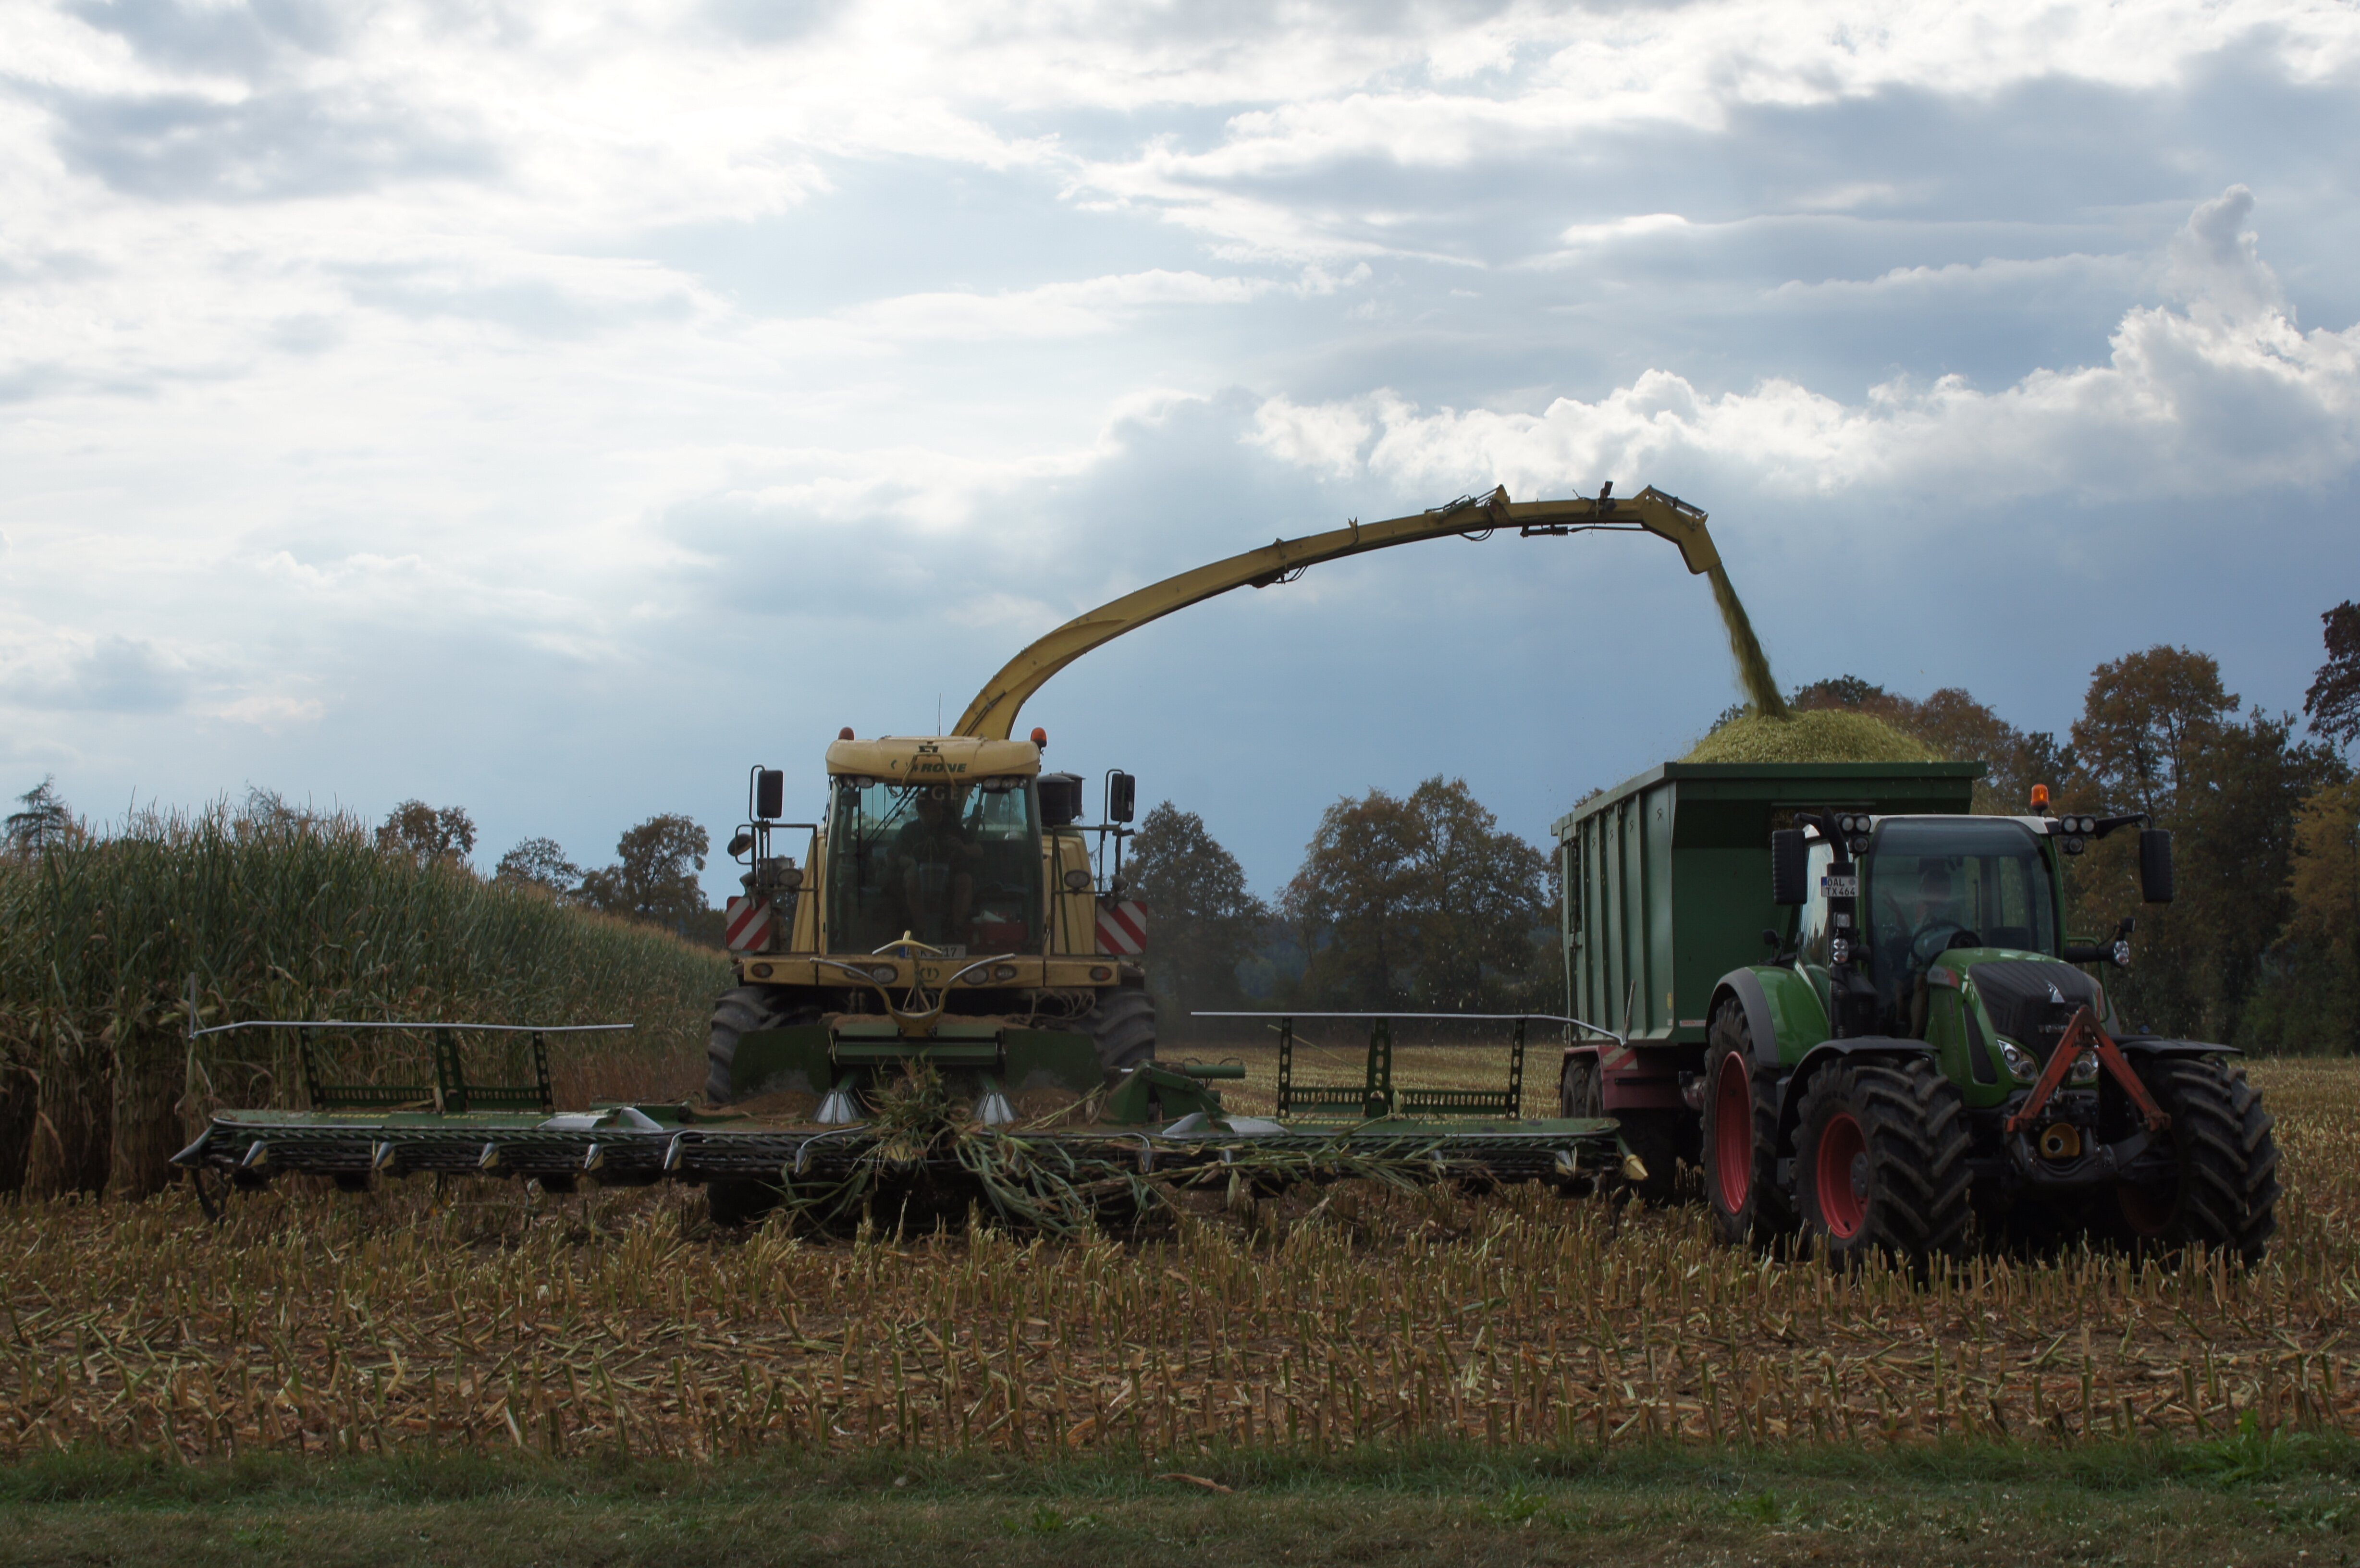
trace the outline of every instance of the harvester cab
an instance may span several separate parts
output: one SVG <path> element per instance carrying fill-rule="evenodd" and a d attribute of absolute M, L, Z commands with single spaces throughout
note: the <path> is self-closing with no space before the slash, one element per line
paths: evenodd
<path fill-rule="evenodd" d="M 1809 976 L 1827 1012 L 1831 1038 L 1894 1034 L 1927 1039 L 1936 990 L 1961 989 L 1976 964 L 1992 961 L 2129 966 L 2135 920 L 2125 917 L 2106 942 L 2068 942 L 2061 934 L 2061 855 L 2079 855 L 2090 843 L 2148 820 L 2144 813 L 2108 817 L 1929 817 L 1827 811 L 1797 813 L 1797 826 L 1772 833 L 1774 900 L 1794 911 L 1775 962 L 1797 965 Z M 2172 894 L 2170 834 L 2149 827 L 2140 836 L 2141 885 L 2147 902 L 2168 903 Z M 2109 1007 L 2101 1007 L 2106 1023 L 2118 1029 Z"/>

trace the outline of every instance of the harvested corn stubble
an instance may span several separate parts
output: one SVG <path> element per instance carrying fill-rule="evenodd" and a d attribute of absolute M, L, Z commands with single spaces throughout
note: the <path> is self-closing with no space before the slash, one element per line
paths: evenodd
<path fill-rule="evenodd" d="M 142 1203 L 22 1203 L 0 1208 L 0 1283 L 8 1314 L 0 1373 L 0 1451 L 16 1457 L 81 1443 L 200 1457 L 263 1449 L 341 1452 L 474 1447 L 705 1456 L 765 1447 L 989 1449 L 1036 1455 L 1109 1444 L 1144 1450 L 1182 1472 L 1199 1447 L 1245 1443 L 1324 1449 L 1448 1436 L 1489 1443 L 1913 1443 L 1952 1434 L 2062 1440 L 2351 1428 L 2360 1418 L 2350 1354 L 2360 1312 L 2360 1063 L 2269 1062 L 2252 1069 L 2278 1115 L 2288 1195 L 2268 1261 L 2248 1271 L 2215 1256 L 2165 1262 L 2077 1249 L 2046 1262 L 1980 1257 L 1916 1284 L 1907 1271 L 1869 1266 L 1847 1275 L 1713 1245 L 1699 1210 L 1651 1211 L 1526 1187 L 1483 1194 L 1338 1187 L 1246 1223 L 1218 1208 L 1153 1240 L 1018 1238 L 996 1229 L 825 1240 L 773 1224 L 736 1240 L 705 1227 L 696 1201 L 656 1188 L 540 1198 L 492 1179 L 391 1184 L 353 1199 L 282 1181 L 209 1228 L 180 1193 Z"/>

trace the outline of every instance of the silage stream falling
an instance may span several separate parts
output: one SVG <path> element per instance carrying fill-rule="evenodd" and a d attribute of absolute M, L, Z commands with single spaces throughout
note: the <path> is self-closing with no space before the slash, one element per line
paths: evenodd
<path fill-rule="evenodd" d="M 1778 720 L 1790 717 L 1789 709 L 1778 691 L 1766 658 L 1752 627 L 1749 616 L 1721 562 L 1716 561 L 1708 572 L 1717 605 L 1725 626 L 1742 684 L 1755 713 Z"/>

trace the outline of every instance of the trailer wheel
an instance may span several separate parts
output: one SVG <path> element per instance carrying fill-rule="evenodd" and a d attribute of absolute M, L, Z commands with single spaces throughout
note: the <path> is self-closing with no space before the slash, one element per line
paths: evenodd
<path fill-rule="evenodd" d="M 1087 1016 L 1087 1029 L 1097 1051 L 1106 1082 L 1110 1084 L 1130 1070 L 1153 1063 L 1155 1059 L 1156 1031 L 1153 999 L 1142 989 L 1127 986 L 1100 993 L 1096 1007 Z"/>
<path fill-rule="evenodd" d="M 1560 1115 L 1567 1118 L 1602 1118 L 1605 1115 L 1598 1055 L 1593 1051 L 1569 1052 L 1565 1058 L 1560 1079 Z"/>
<path fill-rule="evenodd" d="M 1701 1161 L 1706 1194 L 1719 1236 L 1726 1243 L 1765 1245 L 1796 1227 L 1792 1203 L 1776 1181 L 1777 1099 L 1775 1083 L 1754 1068 L 1749 1021 L 1740 1000 L 1726 997 L 1710 1022 L 1705 1064 Z"/>
<path fill-rule="evenodd" d="M 2120 1225 L 2107 1228 L 2136 1249 L 2169 1251 L 2192 1243 L 2235 1254 L 2250 1263 L 2259 1261 L 2276 1227 L 2275 1204 L 2279 1190 L 2273 1120 L 2245 1077 L 2223 1061 L 2179 1058 L 2156 1062 L 2140 1074 L 2162 1109 L 2172 1118 L 2169 1132 L 2175 1168 L 2173 1176 L 2145 1185 L 2122 1184 L 2114 1191 Z"/>
<path fill-rule="evenodd" d="M 1929 1258 L 1956 1253 L 1962 1244 L 1971 1211 L 1968 1116 L 1961 1096 L 1929 1059 L 1905 1062 L 1855 1062 L 1830 1067 L 1810 1083 L 1799 1108 L 1797 1168 L 1798 1205 L 1805 1228 L 1820 1244 L 1830 1265 L 1848 1266 L 1871 1252 L 1885 1251 L 1921 1266 Z"/>
<path fill-rule="evenodd" d="M 708 1040 L 708 1077 L 705 1098 L 713 1105 L 727 1105 L 734 1096 L 734 1058 L 742 1036 L 749 1033 L 814 1021 L 820 1016 L 816 1007 L 790 1006 L 774 986 L 741 985 L 725 992 L 716 1002 L 712 1017 Z"/>

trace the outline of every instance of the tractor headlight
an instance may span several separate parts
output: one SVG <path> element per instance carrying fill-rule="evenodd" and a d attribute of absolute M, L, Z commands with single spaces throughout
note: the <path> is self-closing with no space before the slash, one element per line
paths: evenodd
<path fill-rule="evenodd" d="M 2111 961 L 2116 967 L 2126 968 L 2130 966 L 2132 955 L 2130 942 L 2125 938 L 2117 938 L 2111 947 Z"/>
<path fill-rule="evenodd" d="M 1831 964 L 1839 966 L 1847 964 L 1851 957 L 1851 943 L 1848 939 L 1841 936 L 1832 939 L 1830 945 L 1830 956 Z"/>
<path fill-rule="evenodd" d="M 2101 1065 L 2094 1053 L 2085 1051 L 2079 1054 L 2068 1072 L 2067 1082 L 2075 1084 L 2085 1084 L 2092 1083 L 2097 1079 Z"/>
<path fill-rule="evenodd" d="M 2029 1053 L 2013 1042 L 2003 1039 L 1998 1042 L 2000 1053 L 2010 1074 L 2018 1080 L 2031 1080 L 2038 1076 L 2038 1063 Z"/>

